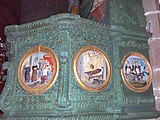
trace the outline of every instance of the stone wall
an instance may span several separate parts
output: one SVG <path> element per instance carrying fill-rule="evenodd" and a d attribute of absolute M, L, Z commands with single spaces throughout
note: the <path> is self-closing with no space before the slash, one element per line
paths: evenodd
<path fill-rule="evenodd" d="M 152 37 L 150 39 L 149 37 L 148 43 L 150 48 L 149 51 L 150 57 L 150 61 L 152 66 L 153 72 L 153 79 L 152 84 L 153 82 L 153 88 L 156 101 L 156 106 L 157 110 L 160 110 L 160 93 L 159 95 L 160 90 L 160 86 L 159 85 L 160 81 L 159 77 L 160 79 L 160 14 L 158 0 L 142 0 L 145 13 L 146 19 L 149 24 L 151 24 L 146 27 L 149 27 L 148 32 L 152 33 Z"/>

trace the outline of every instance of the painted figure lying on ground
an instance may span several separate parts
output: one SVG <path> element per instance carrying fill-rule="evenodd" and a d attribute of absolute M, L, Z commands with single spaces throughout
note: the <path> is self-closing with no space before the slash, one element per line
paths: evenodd
<path fill-rule="evenodd" d="M 103 84 L 103 83 L 106 79 L 107 75 L 105 74 L 107 73 L 106 62 L 101 54 L 96 51 L 88 51 L 90 50 L 83 52 L 80 56 L 78 62 L 78 74 L 84 84 L 88 85 L 87 86 L 95 88 L 98 87 Z"/>

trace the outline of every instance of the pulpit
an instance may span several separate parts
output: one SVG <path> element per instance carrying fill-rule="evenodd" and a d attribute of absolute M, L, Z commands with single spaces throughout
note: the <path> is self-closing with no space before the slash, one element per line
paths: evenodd
<path fill-rule="evenodd" d="M 78 15 L 74 15 L 67 13 L 55 15 L 48 18 L 20 25 L 13 25 L 5 28 L 5 33 L 7 37 L 7 41 L 8 49 L 6 54 L 8 57 L 8 62 L 3 64 L 3 68 L 8 70 L 6 78 L 6 83 L 3 91 L 0 97 L 0 107 L 4 112 L 2 119 L 11 119 L 18 120 L 20 119 L 31 120 L 37 119 L 42 120 L 50 119 L 79 120 L 90 120 L 137 119 L 158 118 L 160 114 L 156 109 L 155 104 L 155 100 L 151 83 L 152 79 L 152 69 L 149 63 L 148 48 L 147 40 L 150 35 L 145 31 L 143 23 L 135 21 L 140 19 L 136 10 L 140 10 L 138 6 L 133 6 L 134 17 L 130 17 L 129 13 L 125 13 L 125 9 L 119 3 L 119 7 L 110 10 L 110 24 L 108 25 L 83 18 Z M 117 2 L 116 1 L 110 2 L 110 6 L 115 6 Z M 130 61 L 131 70 L 125 68 Z M 122 14 L 113 14 L 119 12 L 117 8 L 120 8 Z M 138 68 L 134 70 L 133 67 L 136 68 L 136 63 Z"/>

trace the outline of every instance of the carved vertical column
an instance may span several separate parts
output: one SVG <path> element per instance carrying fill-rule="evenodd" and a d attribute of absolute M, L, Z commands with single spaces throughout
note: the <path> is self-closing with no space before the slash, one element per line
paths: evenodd
<path fill-rule="evenodd" d="M 160 93 L 159 95 L 160 89 L 160 71 L 160 16 L 159 5 L 158 0 L 142 0 L 145 13 L 146 18 L 148 25 L 145 27 L 148 27 L 149 32 L 152 33 L 152 37 L 150 39 L 149 37 L 148 43 L 150 48 L 149 52 L 151 65 L 152 65 L 153 73 L 153 79 L 152 84 L 153 82 L 153 88 L 156 102 L 156 106 L 157 110 L 160 110 Z"/>

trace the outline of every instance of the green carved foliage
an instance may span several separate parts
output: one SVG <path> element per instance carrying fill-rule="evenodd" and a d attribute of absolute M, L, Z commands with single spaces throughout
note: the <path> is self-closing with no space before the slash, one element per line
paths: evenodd
<path fill-rule="evenodd" d="M 124 0 L 109 0 L 110 8 L 110 17 L 111 25 L 115 24 L 117 25 L 126 26 L 124 27 L 136 28 L 134 27 L 140 28 L 138 27 L 144 28 L 146 23 L 145 20 L 144 11 L 142 5 L 142 1 L 140 0 L 126 0 L 128 1 Z"/>

